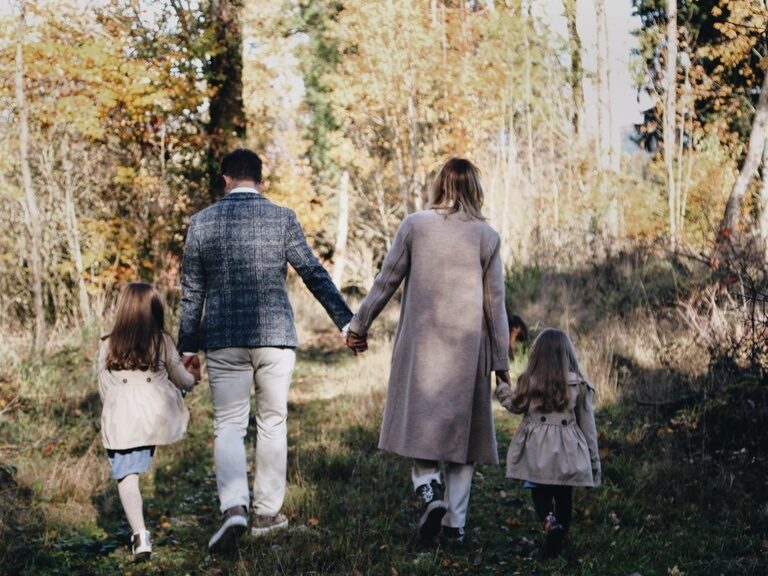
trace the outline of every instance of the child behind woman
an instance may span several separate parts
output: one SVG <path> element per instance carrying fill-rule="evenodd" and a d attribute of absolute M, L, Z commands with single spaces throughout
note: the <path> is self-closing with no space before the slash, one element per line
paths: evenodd
<path fill-rule="evenodd" d="M 534 506 L 539 519 L 543 522 L 546 535 L 544 550 L 545 555 L 560 554 L 563 540 L 569 530 L 572 514 L 572 487 L 577 486 L 597 487 L 600 483 L 601 470 L 593 408 L 594 388 L 584 377 L 579 367 L 576 351 L 568 335 L 558 329 L 548 328 L 537 337 L 531 349 L 528 364 L 513 392 L 508 383 L 500 381 L 495 395 L 509 412 L 526 414 L 509 446 L 507 457 L 507 477 L 524 480 L 524 486 L 531 489 Z"/>
<path fill-rule="evenodd" d="M 179 390 L 190 390 L 200 378 L 199 369 L 190 374 L 184 367 L 172 339 L 164 330 L 164 309 L 159 296 L 151 284 L 131 283 L 126 286 L 121 296 L 112 332 L 102 340 L 99 357 L 99 390 L 103 405 L 101 423 L 102 442 L 107 450 L 112 479 L 117 480 L 119 496 L 132 531 L 132 552 L 136 560 L 148 559 L 151 553 L 150 537 L 144 522 L 142 498 L 139 487 L 139 474 L 148 471 L 157 444 L 172 444 L 184 436 L 189 418 L 189 412 Z"/>

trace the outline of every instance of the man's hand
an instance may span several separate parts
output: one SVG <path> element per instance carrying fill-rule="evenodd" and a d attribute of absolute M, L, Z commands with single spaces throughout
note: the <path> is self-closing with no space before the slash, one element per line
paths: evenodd
<path fill-rule="evenodd" d="M 497 386 L 503 383 L 510 385 L 510 378 L 509 371 L 502 371 L 498 370 L 500 371 L 495 371 L 496 379 Z"/>
<path fill-rule="evenodd" d="M 355 357 L 359 353 L 365 352 L 368 348 L 367 340 L 367 336 L 360 336 L 352 331 L 348 331 L 345 337 L 345 342 L 346 346 L 350 349 Z"/>

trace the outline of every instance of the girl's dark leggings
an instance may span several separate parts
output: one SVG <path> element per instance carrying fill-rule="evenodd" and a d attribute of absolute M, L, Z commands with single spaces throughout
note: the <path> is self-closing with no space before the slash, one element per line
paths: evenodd
<path fill-rule="evenodd" d="M 572 495 L 573 491 L 571 486 L 549 485 L 539 485 L 531 489 L 532 498 L 537 515 L 543 522 L 551 511 L 557 519 L 557 520 L 563 527 L 567 531 L 570 525 L 572 517 L 572 510 L 573 500 Z"/>

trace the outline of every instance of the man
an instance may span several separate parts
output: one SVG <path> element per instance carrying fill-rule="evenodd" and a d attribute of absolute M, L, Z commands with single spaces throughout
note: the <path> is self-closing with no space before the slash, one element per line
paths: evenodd
<path fill-rule="evenodd" d="M 214 457 L 218 492 L 223 521 L 208 543 L 212 552 L 230 549 L 247 529 L 249 498 L 244 440 L 249 419 L 251 387 L 256 387 L 256 446 L 252 509 L 252 534 L 257 537 L 288 526 L 288 519 L 280 512 L 285 495 L 287 460 L 287 400 L 298 342 L 285 283 L 287 264 L 291 264 L 340 330 L 353 316 L 329 275 L 312 252 L 293 211 L 272 203 L 262 195 L 262 162 L 251 150 L 237 149 L 223 158 L 221 165 L 226 197 L 192 217 L 184 248 L 179 348 L 185 356 L 185 364 L 199 364 L 198 351 L 205 351 L 214 410 Z M 357 342 L 357 350 L 365 350 L 365 343 Z"/>

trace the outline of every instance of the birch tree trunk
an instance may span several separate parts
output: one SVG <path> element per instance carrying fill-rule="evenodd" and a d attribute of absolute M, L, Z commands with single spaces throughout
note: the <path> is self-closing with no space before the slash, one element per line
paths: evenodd
<path fill-rule="evenodd" d="M 339 206 L 337 230 L 334 252 L 335 260 L 332 277 L 333 281 L 337 288 L 341 289 L 346 259 L 349 224 L 349 172 L 345 169 L 341 176 L 339 186 Z"/>
<path fill-rule="evenodd" d="M 596 41 L 597 89 L 597 108 L 598 131 L 597 137 L 598 147 L 598 163 L 601 170 L 608 170 L 610 166 L 611 143 L 610 138 L 611 129 L 610 122 L 610 107 L 608 89 L 608 54 L 605 9 L 605 0 L 595 0 L 596 20 Z"/>
<path fill-rule="evenodd" d="M 90 304 L 84 276 L 84 270 L 77 213 L 74 195 L 75 189 L 75 183 L 73 175 L 73 165 L 69 145 L 69 140 L 66 136 L 62 141 L 62 166 L 64 177 L 65 217 L 71 259 L 75 268 L 75 280 L 78 287 L 79 307 L 80 316 L 86 323 L 90 318 Z"/>
<path fill-rule="evenodd" d="M 677 0 L 666 0 L 667 20 L 665 67 L 666 90 L 665 95 L 663 119 L 663 142 L 667 184 L 670 242 L 670 248 L 675 250 L 678 240 L 677 219 L 678 209 L 678 191 L 676 186 L 674 157 L 675 157 L 675 134 L 677 99 L 676 88 L 678 42 L 677 17 Z"/>
<path fill-rule="evenodd" d="M 768 72 L 764 76 L 750 134 L 747 155 L 731 191 L 726 207 L 720 230 L 720 236 L 734 232 L 739 221 L 744 200 L 749 184 L 758 170 L 766 143 L 766 129 L 768 125 Z"/>
<path fill-rule="evenodd" d="M 21 0 L 18 27 L 15 62 L 15 93 L 18 110 L 19 126 L 19 147 L 22 181 L 25 197 L 25 211 L 31 240 L 29 253 L 32 281 L 33 300 L 35 319 L 34 351 L 39 352 L 44 350 L 46 342 L 46 324 L 43 297 L 43 282 L 41 249 L 42 245 L 42 234 L 41 219 L 35 192 L 32 185 L 31 171 L 29 161 L 29 131 L 28 110 L 24 87 L 24 72 L 23 49 L 25 26 L 26 2 Z"/>
<path fill-rule="evenodd" d="M 764 258 L 768 259 L 768 140 L 764 144 L 762 159 L 762 184 L 760 194 L 760 210 L 758 223 L 759 227 L 759 241 L 760 249 Z"/>

